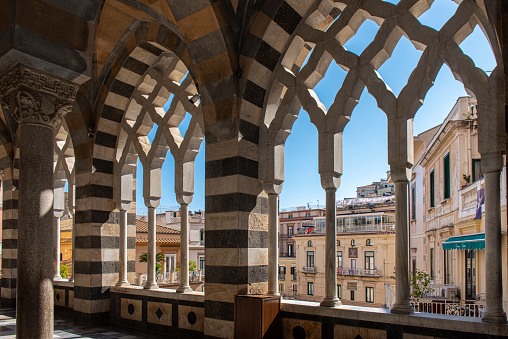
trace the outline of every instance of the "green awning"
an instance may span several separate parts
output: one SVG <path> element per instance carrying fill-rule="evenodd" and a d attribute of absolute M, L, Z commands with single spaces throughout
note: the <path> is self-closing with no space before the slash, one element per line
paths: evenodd
<path fill-rule="evenodd" d="M 473 249 L 478 250 L 483 250 L 485 247 L 485 233 L 478 233 L 474 234 L 459 236 L 455 236 L 451 237 L 442 243 L 444 250 L 469 250 Z"/>

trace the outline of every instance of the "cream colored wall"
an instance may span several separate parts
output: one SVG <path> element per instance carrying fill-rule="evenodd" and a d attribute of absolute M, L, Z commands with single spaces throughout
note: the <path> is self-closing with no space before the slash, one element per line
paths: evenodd
<path fill-rule="evenodd" d="M 384 283 L 393 284 L 396 282 L 389 277 L 394 275 L 395 261 L 395 233 L 348 234 L 344 233 L 337 236 L 341 243 L 336 249 L 343 252 L 343 269 L 351 268 L 351 260 L 348 256 L 352 238 L 356 241 L 356 246 L 358 249 L 358 258 L 356 258 L 356 269 L 365 269 L 365 251 L 374 251 L 375 259 L 375 266 L 380 272 L 379 277 L 347 276 L 338 276 L 338 284 L 342 286 L 342 297 L 345 304 L 367 305 L 380 307 L 384 302 Z M 296 236 L 296 258 L 298 270 L 298 299 L 307 300 L 321 301 L 325 294 L 324 256 L 325 240 L 324 235 L 316 236 L 307 235 L 305 236 Z M 317 270 L 316 274 L 302 273 L 302 267 L 306 265 L 306 254 L 307 250 L 314 250 L 315 254 L 315 266 Z M 365 301 L 365 286 L 374 287 L 374 304 L 367 304 Z M 347 282 L 357 282 L 357 288 L 354 302 L 350 301 L 350 290 L 347 289 Z M 314 296 L 307 296 L 307 282 L 314 282 Z M 366 239 L 372 239 L 373 246 L 366 246 Z M 314 245 L 312 249 L 307 246 L 308 240 L 312 240 Z"/>
<path fill-rule="evenodd" d="M 298 276 L 299 276 L 296 258 L 279 257 L 279 266 L 282 266 L 286 268 L 286 273 L 284 281 L 279 281 L 279 292 L 284 296 L 291 296 L 293 295 L 291 287 L 295 284 L 298 292 Z M 297 271 L 297 280 L 292 282 L 291 272 L 291 267 L 295 267 Z M 284 289 L 280 289 L 281 282 L 284 286 Z"/>

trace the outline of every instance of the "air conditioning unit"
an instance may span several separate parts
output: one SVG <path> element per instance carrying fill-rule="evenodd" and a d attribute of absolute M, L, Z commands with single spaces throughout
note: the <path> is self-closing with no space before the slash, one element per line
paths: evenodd
<path fill-rule="evenodd" d="M 457 297 L 457 288 L 455 287 L 443 287 L 441 292 L 441 296 L 446 298 L 447 299 L 453 299 Z"/>

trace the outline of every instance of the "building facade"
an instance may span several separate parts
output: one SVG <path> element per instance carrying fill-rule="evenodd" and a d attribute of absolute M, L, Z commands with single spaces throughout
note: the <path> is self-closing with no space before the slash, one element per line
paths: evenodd
<path fill-rule="evenodd" d="M 423 239 L 425 257 L 422 263 L 417 260 L 416 268 L 421 265 L 434 280 L 435 295 L 466 300 L 484 300 L 486 291 L 485 273 L 489 268 L 485 266 L 485 245 L 484 182 L 481 156 L 478 150 L 478 131 L 475 98 L 461 97 L 457 102 L 441 125 L 417 137 L 415 143 L 415 147 L 418 158 L 413 169 L 413 177 L 411 189 L 411 206 L 410 210 L 412 230 L 411 241 L 416 245 L 411 250 L 411 255 L 419 259 L 418 253 Z M 506 193 L 505 166 L 500 176 L 501 212 L 501 234 L 502 253 L 506 253 L 507 242 L 506 237 Z M 421 224 L 425 224 L 425 236 L 422 240 Z M 506 268 L 506 255 L 502 255 L 502 266 Z M 449 288 L 454 289 L 451 295 L 444 291 Z M 501 279 L 506 282 L 506 271 Z"/>

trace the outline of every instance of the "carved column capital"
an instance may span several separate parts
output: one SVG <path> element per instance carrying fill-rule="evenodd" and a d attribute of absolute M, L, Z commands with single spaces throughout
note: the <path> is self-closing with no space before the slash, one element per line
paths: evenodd
<path fill-rule="evenodd" d="M 26 66 L 18 64 L 0 77 L 0 97 L 2 108 L 5 112 L 10 112 L 15 120 L 20 124 L 26 123 L 41 124 L 54 128 L 58 126 L 61 120 L 72 108 L 71 104 L 74 100 L 77 94 L 78 86 L 68 81 L 53 76 Z"/>

